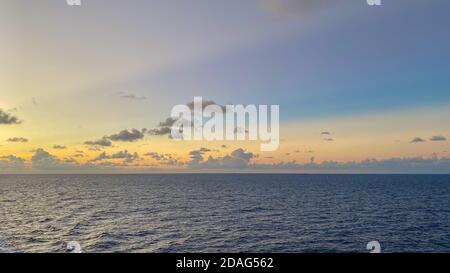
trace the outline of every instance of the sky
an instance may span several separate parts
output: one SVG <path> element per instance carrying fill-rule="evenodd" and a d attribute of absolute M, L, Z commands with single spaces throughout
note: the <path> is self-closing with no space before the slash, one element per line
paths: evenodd
<path fill-rule="evenodd" d="M 108 0 L 82 0 L 82 6 L 68 6 L 65 0 L 0 0 L 0 156 L 0 173 L 161 172 L 225 172 L 450 173 L 450 76 L 450 2 L 439 0 L 383 0 L 381 6 L 370 6 L 363 0 L 250 0 L 244 1 L 174 0 L 130 1 Z M 275 151 L 261 153 L 258 141 L 175 141 L 160 132 L 174 105 L 190 103 L 197 95 L 222 105 L 229 104 L 280 105 L 280 147 Z"/>

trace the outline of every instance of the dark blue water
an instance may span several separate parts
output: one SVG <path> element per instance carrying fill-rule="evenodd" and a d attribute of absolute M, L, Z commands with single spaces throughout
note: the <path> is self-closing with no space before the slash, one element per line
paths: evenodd
<path fill-rule="evenodd" d="M 210 174 L 181 174 L 172 175 L 0 175 L 0 250 L 28 252 L 63 252 L 68 241 L 79 241 L 84 252 L 367 252 L 366 245 L 369 241 L 379 240 L 383 252 L 450 252 L 450 175 L 279 175 L 237 174 L 230 175 Z"/>

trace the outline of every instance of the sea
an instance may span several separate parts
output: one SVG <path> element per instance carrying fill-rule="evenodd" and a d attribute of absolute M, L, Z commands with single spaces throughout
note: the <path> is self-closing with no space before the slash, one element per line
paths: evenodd
<path fill-rule="evenodd" d="M 382 252 L 450 252 L 450 175 L 397 175 L 245 174 L 107 174 L 101 175 L 0 175 L 0 252 L 51 253 L 69 251 L 68 244 L 79 243 L 80 251 L 88 253 L 178 253 L 182 252 L 209 253 L 265 253 L 366 253 L 368 242 L 378 242 Z"/>

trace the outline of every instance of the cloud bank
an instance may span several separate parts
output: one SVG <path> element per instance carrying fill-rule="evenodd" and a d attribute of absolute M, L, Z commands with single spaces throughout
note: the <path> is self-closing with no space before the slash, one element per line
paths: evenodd
<path fill-rule="evenodd" d="M 222 157 L 205 156 L 213 151 L 206 148 L 200 148 L 189 153 L 191 159 L 187 162 L 181 162 L 170 154 L 160 154 L 152 152 L 144 155 L 154 159 L 161 165 L 177 167 L 171 171 L 208 172 L 225 172 L 302 173 L 393 173 L 418 174 L 441 173 L 450 174 L 450 157 L 438 157 L 435 153 L 430 157 L 393 158 L 381 160 L 373 159 L 368 159 L 361 161 L 340 162 L 336 161 L 325 161 L 317 164 L 314 156 L 308 163 L 299 163 L 295 161 L 274 163 L 270 164 L 257 162 L 259 157 L 253 153 L 240 148 L 233 151 L 229 154 Z M 29 161 L 14 155 L 0 156 L 0 172 L 17 172 L 21 173 L 34 172 L 54 173 L 52 172 L 73 173 L 112 172 L 130 172 L 129 167 L 133 167 L 140 172 L 152 172 L 159 170 L 158 165 L 148 164 L 136 153 L 132 153 L 125 150 L 110 154 L 104 152 L 85 163 L 78 162 L 72 157 L 61 159 L 38 147 Z"/>

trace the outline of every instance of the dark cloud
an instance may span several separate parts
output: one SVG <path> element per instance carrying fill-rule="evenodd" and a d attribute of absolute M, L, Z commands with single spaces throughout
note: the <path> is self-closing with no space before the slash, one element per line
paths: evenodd
<path fill-rule="evenodd" d="M 180 165 L 180 162 L 170 154 L 161 154 L 154 152 L 150 152 L 144 155 L 147 156 L 148 156 L 157 161 L 161 164 L 163 165 L 174 166 Z"/>
<path fill-rule="evenodd" d="M 158 161 L 163 160 L 165 159 L 165 155 L 164 154 L 160 154 L 155 152 L 150 152 L 143 155 L 146 156 L 147 156 L 152 158 Z"/>
<path fill-rule="evenodd" d="M 173 125 L 177 120 L 169 117 L 165 120 L 159 123 L 159 124 L 156 128 L 149 130 L 148 131 L 149 134 L 158 136 L 169 135 L 171 134 L 171 128 Z M 226 111 L 226 107 L 225 106 L 216 104 L 214 101 L 210 100 L 203 100 L 202 103 L 202 107 L 203 109 L 210 105 L 217 105 L 221 107 L 222 111 Z M 185 104 L 193 111 L 194 109 L 194 102 L 189 102 Z M 195 120 L 192 117 L 191 120 Z"/>
<path fill-rule="evenodd" d="M 177 120 L 170 118 L 168 118 L 164 121 L 160 122 L 158 126 L 156 128 L 149 130 L 148 131 L 149 134 L 152 135 L 160 136 L 167 135 L 170 137 L 168 138 L 172 138 L 171 134 L 172 128 L 171 128 L 173 125 Z M 180 130 L 180 135 L 178 136 L 181 140 L 182 137 L 181 132 L 182 134 L 182 130 Z"/>
<path fill-rule="evenodd" d="M 166 120 L 159 123 L 159 127 L 169 127 L 173 126 L 173 125 L 176 121 L 175 119 L 171 118 L 167 118 Z"/>
<path fill-rule="evenodd" d="M 169 135 L 171 132 L 171 128 L 176 121 L 176 120 L 171 118 L 167 118 L 167 119 L 159 123 L 159 124 L 156 128 L 149 130 L 148 131 L 149 134 L 158 136 Z"/>
<path fill-rule="evenodd" d="M 115 141 L 122 142 L 134 142 L 140 140 L 144 138 L 147 131 L 147 129 L 143 129 L 140 131 L 136 129 L 131 129 L 130 131 L 128 130 L 123 130 L 119 133 L 108 136 L 105 136 L 98 140 L 92 141 L 88 141 L 84 142 L 85 145 L 94 146 L 89 148 L 89 150 L 98 151 L 100 150 L 99 147 L 111 147 L 112 145 L 112 141 L 117 142 Z"/>
<path fill-rule="evenodd" d="M 244 149 L 240 148 L 238 149 L 233 151 L 231 154 L 232 157 L 237 158 L 243 159 L 247 161 L 250 161 L 255 156 L 254 154 L 250 152 L 246 152 Z"/>
<path fill-rule="evenodd" d="M 106 137 L 102 137 L 104 138 L 98 140 L 92 141 L 88 141 L 84 142 L 84 144 L 92 146 L 99 146 L 106 147 L 110 147 L 112 146 L 112 142 Z"/>
<path fill-rule="evenodd" d="M 203 169 L 201 168 L 210 169 L 228 169 L 232 168 L 241 169 L 248 167 L 250 162 L 255 156 L 252 152 L 246 152 L 244 149 L 241 148 L 234 150 L 231 154 L 221 158 L 214 158 L 210 155 L 207 160 L 204 160 L 203 156 L 205 152 L 202 152 L 201 149 L 190 152 L 191 160 L 188 164 L 189 168 L 194 168 Z"/>
<path fill-rule="evenodd" d="M 414 139 L 409 142 L 412 143 L 417 143 L 426 142 L 426 140 L 419 137 L 415 137 Z"/>
<path fill-rule="evenodd" d="M 136 153 L 129 153 L 126 149 L 125 151 L 121 151 L 113 154 L 111 155 L 111 159 L 125 159 L 125 162 L 130 163 L 134 162 L 135 161 L 140 159 L 139 155 L 135 152 Z"/>
<path fill-rule="evenodd" d="M 154 152 L 150 152 L 143 155 L 147 156 L 158 161 L 167 160 L 172 158 L 172 155 L 168 154 L 161 154 Z"/>
<path fill-rule="evenodd" d="M 331 135 L 331 133 L 327 131 L 323 131 L 325 132 L 321 132 L 321 135 Z"/>
<path fill-rule="evenodd" d="M 193 164 L 198 163 L 202 161 L 203 161 L 204 158 L 203 157 L 204 153 L 198 150 L 194 150 L 196 151 L 191 151 L 189 154 L 189 155 L 191 159 L 191 161 Z"/>
<path fill-rule="evenodd" d="M 143 139 L 145 135 L 144 134 L 146 131 L 146 129 L 144 129 L 141 131 L 140 131 L 136 129 L 132 129 L 131 131 L 125 130 L 123 130 L 117 134 L 114 134 L 107 137 L 106 138 L 112 141 L 132 142 L 134 142 L 138 140 Z"/>
<path fill-rule="evenodd" d="M 446 137 L 442 136 L 432 136 L 434 137 L 430 138 L 430 141 L 446 141 L 447 139 Z"/>
<path fill-rule="evenodd" d="M 171 133 L 171 128 L 169 127 L 159 127 L 161 128 L 157 128 L 149 130 L 149 134 L 152 135 L 160 136 L 165 135 L 167 135 Z"/>
<path fill-rule="evenodd" d="M 68 148 L 65 146 L 59 145 L 55 145 L 54 144 L 53 149 L 56 149 L 63 150 Z"/>
<path fill-rule="evenodd" d="M 105 154 L 107 153 L 105 152 L 102 153 L 92 160 L 91 161 L 91 162 L 95 162 L 100 161 L 114 159 L 124 159 L 124 163 L 131 163 L 135 161 L 140 159 L 139 155 L 136 153 L 130 153 L 126 150 L 122 151 L 120 151 L 116 153 L 109 155 Z"/>
<path fill-rule="evenodd" d="M 333 142 L 335 140 L 332 138 L 326 138 L 322 140 L 329 142 Z"/>
<path fill-rule="evenodd" d="M 5 112 L 1 109 L 0 110 L 0 124 L 7 125 L 16 124 L 20 124 L 21 122 L 17 117 Z"/>
<path fill-rule="evenodd" d="M 23 143 L 29 142 L 28 141 L 28 139 L 21 137 L 13 137 L 15 138 L 11 138 L 7 139 L 8 142 Z"/>

